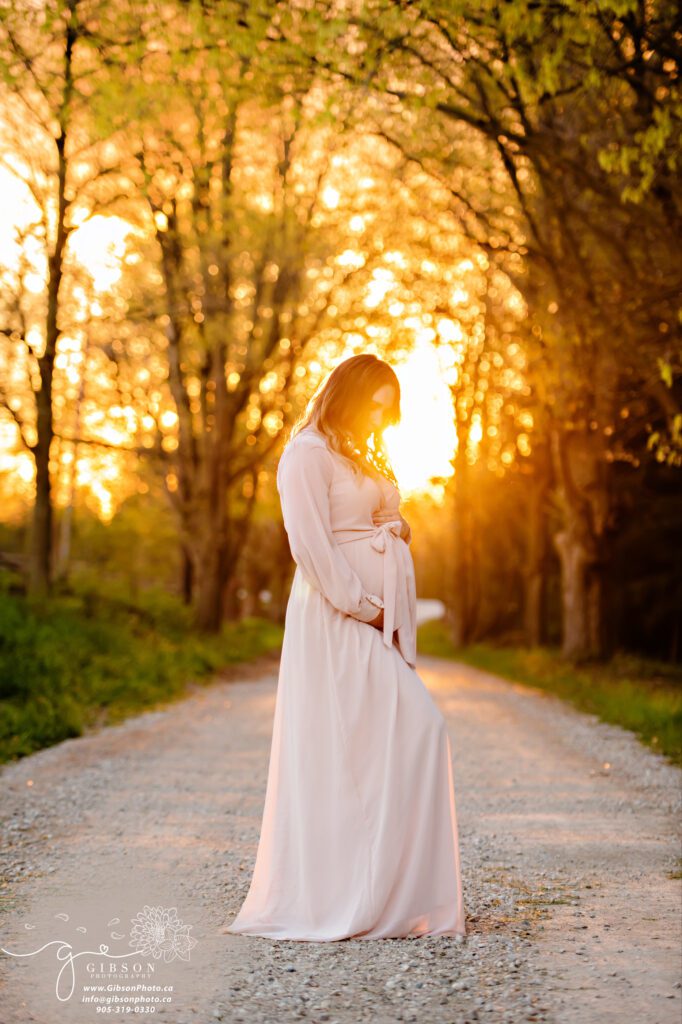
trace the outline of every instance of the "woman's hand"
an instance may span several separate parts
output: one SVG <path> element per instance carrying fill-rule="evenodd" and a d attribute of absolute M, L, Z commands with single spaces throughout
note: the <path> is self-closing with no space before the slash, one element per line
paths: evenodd
<path fill-rule="evenodd" d="M 373 520 L 376 526 L 399 519 L 401 523 L 400 537 L 409 544 L 411 540 L 411 529 L 408 522 L 400 513 L 396 513 L 384 510 L 378 510 L 373 513 Z"/>
<path fill-rule="evenodd" d="M 384 620 L 384 610 L 380 609 L 379 613 L 374 620 L 370 620 L 369 624 L 375 627 L 380 630 L 383 630 Z"/>

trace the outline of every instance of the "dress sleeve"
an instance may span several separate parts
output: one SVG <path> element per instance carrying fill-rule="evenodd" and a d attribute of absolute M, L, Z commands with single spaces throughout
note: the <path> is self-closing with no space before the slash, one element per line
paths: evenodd
<path fill-rule="evenodd" d="M 290 444 L 285 450 L 278 465 L 277 484 L 281 502 L 283 519 L 293 557 L 307 581 L 315 588 L 338 610 L 365 622 L 373 620 L 384 606 L 381 598 L 364 590 L 362 582 L 349 563 L 334 538 L 330 522 L 329 492 L 333 471 L 332 455 L 323 447 L 314 445 L 308 447 Z"/>

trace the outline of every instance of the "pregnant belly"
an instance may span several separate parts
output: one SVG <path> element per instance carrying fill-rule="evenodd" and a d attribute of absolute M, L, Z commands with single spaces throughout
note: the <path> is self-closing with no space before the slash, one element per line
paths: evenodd
<path fill-rule="evenodd" d="M 363 537 L 341 544 L 341 550 L 344 556 L 360 579 L 365 590 L 384 599 L 384 554 L 371 546 L 371 537 Z"/>
<path fill-rule="evenodd" d="M 386 539 L 385 551 L 378 550 L 372 542 L 374 538 L 368 534 L 340 544 L 341 550 L 349 563 L 360 579 L 366 591 L 377 595 L 382 599 L 387 610 L 391 609 L 390 619 L 395 629 L 410 623 L 416 623 L 416 594 L 414 565 L 409 547 L 401 538 L 392 535 Z"/>

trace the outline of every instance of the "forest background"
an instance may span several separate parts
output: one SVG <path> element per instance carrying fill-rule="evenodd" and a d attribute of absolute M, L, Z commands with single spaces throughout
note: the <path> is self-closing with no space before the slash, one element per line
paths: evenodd
<path fill-rule="evenodd" d="M 680 26 L 674 2 L 367 0 L 102 2 L 98 0 L 0 2 L 0 504 L 0 744 L 7 759 L 184 692 L 187 681 L 278 648 L 293 565 L 279 511 L 274 471 L 289 429 L 331 367 L 355 352 L 372 352 L 391 363 L 401 381 L 403 422 L 386 436 L 412 528 L 419 597 L 442 600 L 446 615 L 420 632 L 421 651 L 456 656 L 560 693 L 680 757 L 682 627 L 682 218 L 680 206 Z"/>

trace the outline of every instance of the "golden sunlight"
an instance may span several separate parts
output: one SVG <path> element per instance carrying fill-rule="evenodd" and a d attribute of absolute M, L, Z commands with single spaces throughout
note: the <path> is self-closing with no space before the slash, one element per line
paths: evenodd
<path fill-rule="evenodd" d="M 6 268 L 16 269 L 23 255 L 37 271 L 28 275 L 24 282 L 28 289 L 38 294 L 44 290 L 46 267 L 42 241 L 27 236 L 19 246 L 15 240 L 16 231 L 25 232 L 38 216 L 38 210 L 25 184 L 5 168 L 0 168 L 0 187 L 5 201 L 0 208 L 0 260 Z M 86 210 L 82 210 L 80 221 L 68 240 L 78 261 L 90 273 L 96 293 L 100 293 L 111 289 L 121 277 L 121 263 L 124 256 L 127 236 L 136 230 L 130 223 L 115 215 L 106 216 L 99 214 L 89 217 Z"/>
<path fill-rule="evenodd" d="M 442 489 L 428 482 L 435 477 L 447 477 L 452 475 L 453 469 L 451 461 L 456 447 L 456 434 L 453 419 L 451 392 L 445 378 L 448 349 L 439 350 L 425 340 L 417 338 L 414 347 L 402 363 L 393 365 L 401 386 L 401 408 L 402 416 L 400 424 L 385 431 L 386 447 L 394 467 L 404 497 L 414 494 L 427 492 L 437 497 Z"/>
<path fill-rule="evenodd" d="M 23 257 L 33 269 L 24 275 L 23 284 L 29 292 L 40 294 L 45 288 L 46 263 L 43 239 L 29 235 L 17 245 L 16 234 L 26 232 L 38 213 L 25 185 L 5 169 L 0 169 L 0 187 L 8 201 L 0 209 L 0 259 L 9 273 L 19 267 Z M 128 235 L 136 231 L 133 225 L 117 216 L 89 215 L 82 209 L 80 221 L 70 237 L 69 244 L 77 261 L 89 273 L 95 297 L 112 289 L 120 279 Z M 121 499 L 124 456 L 111 452 L 80 451 L 76 484 L 86 489 L 86 500 L 104 520 L 110 519 L 115 510 L 114 493 Z M 15 423 L 5 422 L 0 431 L 0 471 L 11 483 L 10 494 L 3 494 L 6 513 L 16 517 L 32 498 L 35 474 L 34 462 L 22 448 Z M 70 336 L 61 335 L 55 365 L 73 387 L 78 385 L 83 371 L 81 345 Z M 87 408 L 83 410 L 83 423 L 89 433 L 116 445 L 130 444 L 134 423 L 126 422 L 122 431 L 120 423 L 95 424 L 95 417 Z M 73 291 L 75 321 L 85 321 L 99 304 L 89 291 L 78 285 Z M 59 472 L 55 487 L 55 504 L 62 505 L 69 499 Z M 35 350 L 42 348 L 43 338 L 34 326 L 28 336 Z M 61 465 L 67 465 L 74 452 L 60 450 Z M 116 412 L 109 409 L 109 417 Z"/>
<path fill-rule="evenodd" d="M 105 292 L 113 287 L 121 276 L 121 264 L 125 253 L 127 236 L 133 231 L 132 225 L 117 216 L 105 216 L 97 214 L 87 219 L 73 232 L 70 242 L 77 260 L 86 268 L 92 279 L 96 293 Z"/>

